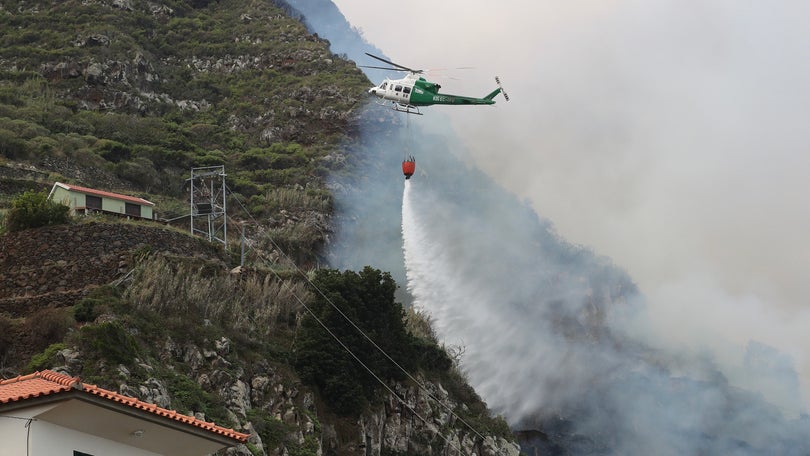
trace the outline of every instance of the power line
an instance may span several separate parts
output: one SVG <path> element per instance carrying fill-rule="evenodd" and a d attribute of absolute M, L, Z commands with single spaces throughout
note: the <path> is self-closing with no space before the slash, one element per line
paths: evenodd
<path fill-rule="evenodd" d="M 314 284 L 306 273 L 300 269 L 297 265 L 275 241 L 268 235 L 269 241 L 292 265 L 296 272 L 300 274 L 313 289 L 359 333 L 381 353 L 397 368 L 402 372 L 422 390 L 431 399 L 437 403 L 483 441 L 485 437 L 476 429 L 453 410 L 430 392 L 427 387 L 397 362 L 381 347 L 373 340 L 330 299 L 326 295 L 318 286 Z M 289 290 L 296 299 L 325 330 L 356 360 L 382 385 L 424 422 L 428 423 L 414 409 L 401 398 L 345 345 L 315 314 L 295 293 Z M 230 190 L 225 183 L 226 189 L 255 224 L 260 225 L 253 215 Z M 461 453 L 461 449 L 457 447 L 445 436 L 441 433 L 437 432 L 446 442 Z M 271 267 L 270 269 L 274 276 L 282 282 L 282 286 L 286 286 L 278 273 Z M 269 262 L 269 259 L 264 259 Z"/>

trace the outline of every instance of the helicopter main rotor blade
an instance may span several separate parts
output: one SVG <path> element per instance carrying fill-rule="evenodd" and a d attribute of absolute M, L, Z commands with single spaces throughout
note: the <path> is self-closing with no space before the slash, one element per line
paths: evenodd
<path fill-rule="evenodd" d="M 366 52 L 365 54 L 375 59 L 376 59 L 393 66 L 409 72 L 418 74 L 423 72 L 423 70 L 415 70 L 398 64 Z"/>
<path fill-rule="evenodd" d="M 384 70 L 401 71 L 407 71 L 409 70 L 404 70 L 399 68 L 391 67 L 371 66 L 359 65 L 359 67 L 365 68 L 380 69 Z"/>

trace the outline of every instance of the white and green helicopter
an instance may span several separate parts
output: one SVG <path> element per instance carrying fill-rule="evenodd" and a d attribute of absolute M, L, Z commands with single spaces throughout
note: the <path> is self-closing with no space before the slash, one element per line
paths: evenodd
<path fill-rule="evenodd" d="M 400 71 L 408 71 L 407 75 L 401 79 L 386 79 L 378 85 L 369 89 L 369 93 L 385 100 L 391 101 L 395 110 L 411 114 L 421 114 L 419 107 L 439 104 L 446 105 L 495 105 L 494 97 L 501 93 L 508 102 L 509 98 L 503 88 L 498 77 L 494 78 L 499 87 L 482 98 L 439 93 L 440 85 L 429 81 L 419 75 L 424 74 L 424 70 L 414 70 L 366 52 L 366 55 L 391 65 L 391 67 L 369 66 L 360 67 Z"/>

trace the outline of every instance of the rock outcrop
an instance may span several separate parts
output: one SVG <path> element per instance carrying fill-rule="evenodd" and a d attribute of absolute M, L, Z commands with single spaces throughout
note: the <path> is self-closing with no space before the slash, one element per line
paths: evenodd
<path fill-rule="evenodd" d="M 203 345 L 180 342 L 168 337 L 160 350 L 160 357 L 168 366 L 178 362 L 189 369 L 184 375 L 205 389 L 216 392 L 225 404 L 229 418 L 240 430 L 252 434 L 248 444 L 228 450 L 229 455 L 286 455 L 292 447 L 299 449 L 306 447 L 310 454 L 350 454 L 376 456 L 387 454 L 401 455 L 484 456 L 519 456 L 517 443 L 497 436 L 478 434 L 479 430 L 467 427 L 453 411 L 466 407 L 452 399 L 440 383 L 418 377 L 419 385 L 399 383 L 394 384 L 379 406 L 365 413 L 353 424 L 355 432 L 347 437 L 338 435 L 337 424 L 321 421 L 314 394 L 282 368 L 265 361 L 254 363 L 247 369 L 242 367 L 244 360 L 235 359 L 229 349 L 231 341 L 226 338 L 208 341 Z M 171 407 L 172 399 L 166 382 L 153 375 L 157 368 L 138 360 L 139 364 L 131 369 L 122 365 L 117 367 L 118 392 L 164 407 Z M 62 365 L 53 369 L 69 375 L 77 375 L 82 364 L 81 353 L 66 348 L 58 353 Z M 178 410 L 204 420 L 210 420 L 202 410 Z M 272 425 L 283 432 L 280 436 L 257 431 Z M 279 441 L 273 442 L 266 441 L 269 434 Z M 142 372 L 134 376 L 134 370 Z M 138 380 L 146 373 L 147 378 Z"/>

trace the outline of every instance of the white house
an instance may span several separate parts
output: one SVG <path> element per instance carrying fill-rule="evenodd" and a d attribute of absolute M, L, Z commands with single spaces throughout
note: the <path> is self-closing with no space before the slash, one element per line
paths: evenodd
<path fill-rule="evenodd" d="M 153 456 L 160 455 L 183 456 L 202 456 L 245 442 L 248 435 L 163 408 L 89 384 L 82 383 L 80 379 L 47 370 L 28 375 L 0 381 L 0 453 L 4 455 L 37 456 L 108 456 Z"/>
<path fill-rule="evenodd" d="M 70 206 L 73 215 L 82 214 L 95 211 L 111 213 L 124 216 L 154 219 L 154 203 L 141 198 L 118 194 L 65 183 L 56 182 L 49 195 L 50 200 Z"/>

